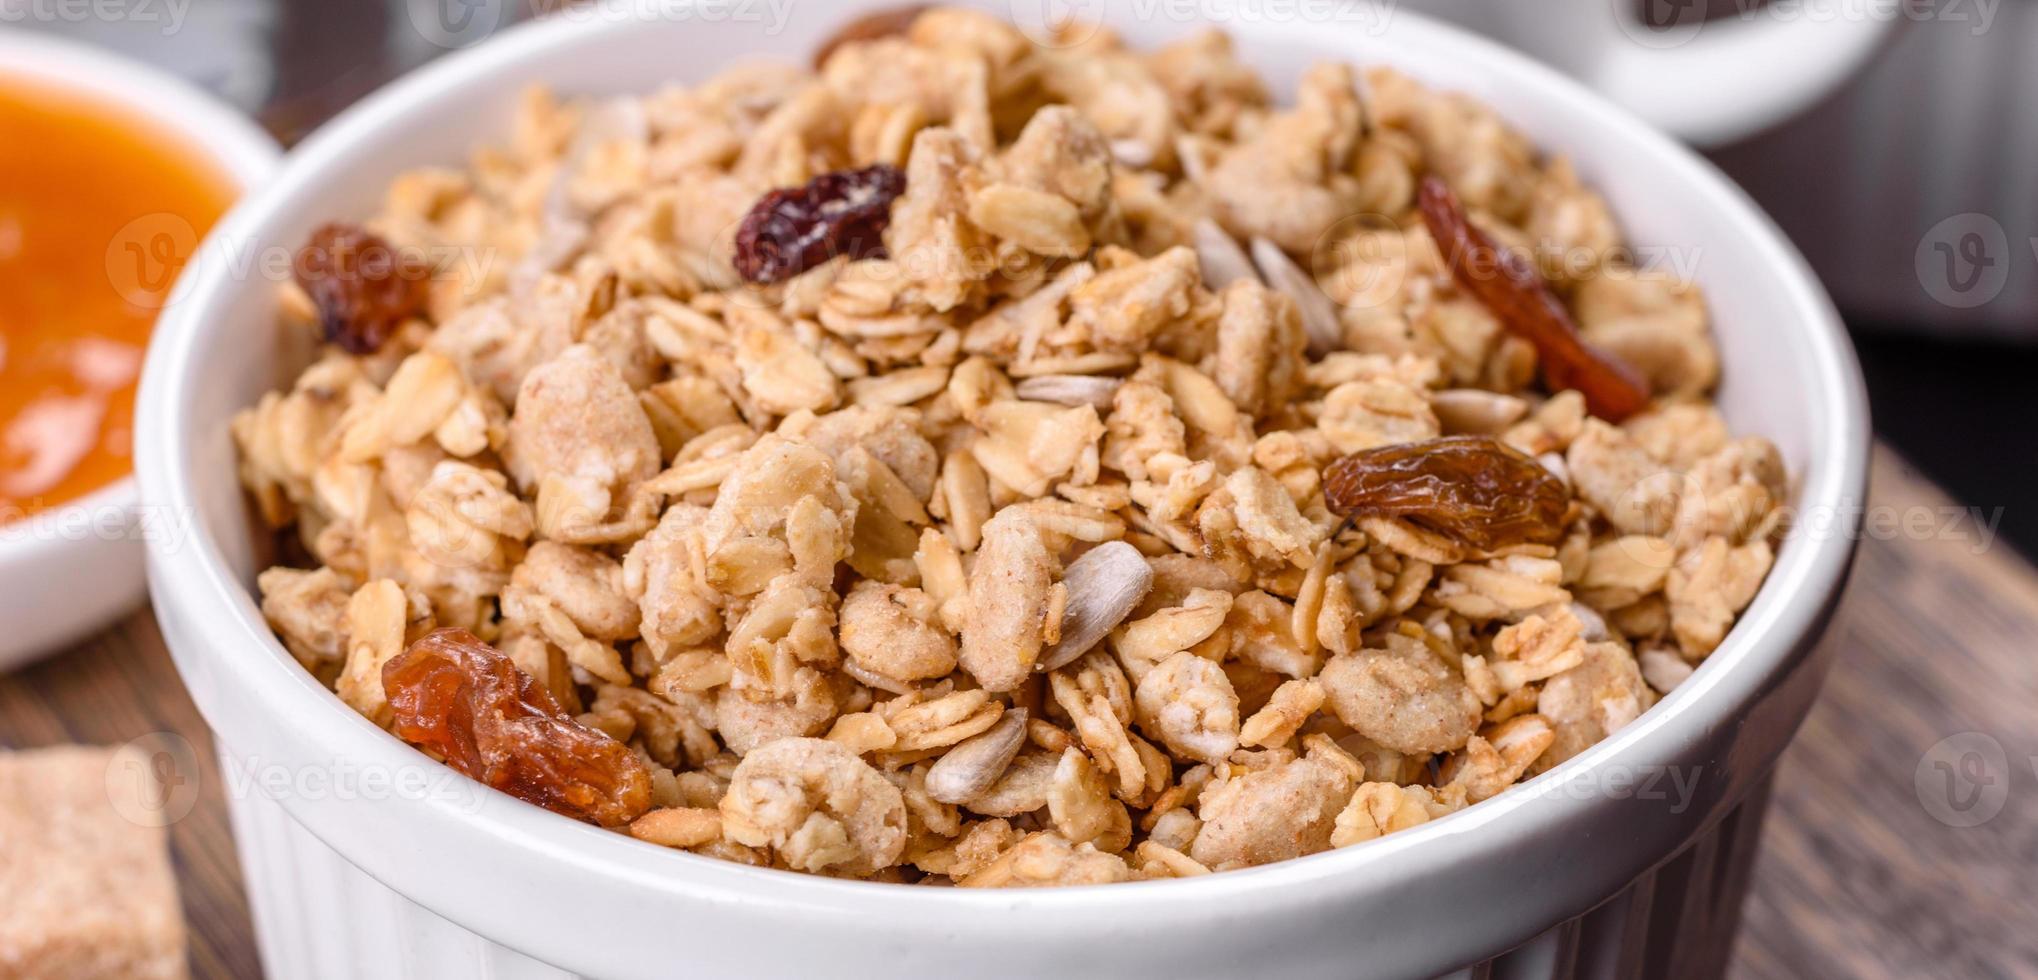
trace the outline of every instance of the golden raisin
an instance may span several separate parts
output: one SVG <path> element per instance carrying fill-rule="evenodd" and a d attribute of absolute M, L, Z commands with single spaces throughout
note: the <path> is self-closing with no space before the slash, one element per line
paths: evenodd
<path fill-rule="evenodd" d="M 884 254 L 882 234 L 889 221 L 891 204 L 905 189 L 905 174 L 890 165 L 878 164 L 863 168 L 822 174 L 799 188 L 782 188 L 769 192 L 755 204 L 740 223 L 735 238 L 734 266 L 739 275 L 748 282 L 763 284 L 781 282 L 841 254 L 860 259 Z"/>
<path fill-rule="evenodd" d="M 1384 446 L 1348 455 L 1332 463 L 1324 472 L 1327 505 L 1338 514 L 1398 518 L 1477 549 L 1490 551 L 1520 543 L 1553 543 L 1562 538 L 1570 502 L 1568 487 L 1534 460 L 1515 449 L 1486 436 L 1453 436 L 1422 442 Z"/>
<path fill-rule="evenodd" d="M 1538 270 L 1521 256 L 1497 247 L 1490 237 L 1470 224 L 1459 202 L 1442 179 L 1432 175 L 1424 177 L 1417 195 L 1424 222 L 1459 285 L 1481 301 L 1507 329 L 1529 341 L 1535 347 L 1545 383 L 1552 392 L 1575 388 L 1583 395 L 1591 414 L 1616 423 L 1647 406 L 1649 395 L 1647 384 L 1631 367 L 1584 342 L 1565 307 L 1549 289 Z"/>
<path fill-rule="evenodd" d="M 405 320 L 421 314 L 426 303 L 430 270 L 424 263 L 402 253 L 380 237 L 356 225 L 329 223 L 317 229 L 296 256 L 292 266 L 295 280 L 311 298 L 317 310 L 325 339 L 358 356 L 378 351 Z"/>
<path fill-rule="evenodd" d="M 393 730 L 399 737 L 444 759 L 449 766 L 484 784 L 563 815 L 609 827 L 626 824 L 650 808 L 650 779 L 646 767 L 626 745 L 577 721 L 560 708 L 550 694 L 508 658 L 463 629 L 439 629 L 423 637 L 385 665 L 382 680 L 395 717 Z"/>

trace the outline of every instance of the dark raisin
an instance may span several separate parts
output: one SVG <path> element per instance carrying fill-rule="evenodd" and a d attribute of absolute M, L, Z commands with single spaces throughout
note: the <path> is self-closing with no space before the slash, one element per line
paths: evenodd
<path fill-rule="evenodd" d="M 424 263 L 402 253 L 380 237 L 356 225 L 333 223 L 318 228 L 297 254 L 293 265 L 294 278 L 311 298 L 317 310 L 325 339 L 358 356 L 378 351 L 406 320 L 421 315 L 426 305 L 430 270 Z"/>
<path fill-rule="evenodd" d="M 841 254 L 854 258 L 883 256 L 882 234 L 890 219 L 890 205 L 905 189 L 905 175 L 895 167 L 880 164 L 859 169 L 821 174 L 802 187 L 777 189 L 763 196 L 743 218 L 735 238 L 734 268 L 746 281 L 762 284 L 783 281 Z"/>
<path fill-rule="evenodd" d="M 1399 518 L 1463 544 L 1489 551 L 1520 543 L 1553 543 L 1563 538 L 1570 502 L 1568 487 L 1528 455 L 1486 436 L 1453 436 L 1422 442 L 1385 446 L 1354 453 L 1333 462 L 1324 472 L 1326 503 L 1338 514 Z"/>
<path fill-rule="evenodd" d="M 1583 395 L 1591 414 L 1616 423 L 1647 406 L 1649 398 L 1647 383 L 1630 366 L 1588 344 L 1579 335 L 1566 307 L 1549 289 L 1538 270 L 1521 256 L 1497 247 L 1491 238 L 1470 223 L 1458 201 L 1440 177 L 1426 176 L 1419 187 L 1419 205 L 1425 224 L 1459 285 L 1485 304 L 1508 330 L 1528 340 L 1536 350 L 1546 386 L 1553 391 L 1576 389 Z"/>
<path fill-rule="evenodd" d="M 423 637 L 385 665 L 381 678 L 395 717 L 393 731 L 399 737 L 444 759 L 449 766 L 484 784 L 558 813 L 609 827 L 625 824 L 644 813 L 650 806 L 650 773 L 630 748 L 601 732 L 583 725 L 560 708 L 548 692 L 506 656 L 462 629 L 439 629 Z"/>
<path fill-rule="evenodd" d="M 920 15 L 933 6 L 923 3 L 905 5 L 873 11 L 849 21 L 840 27 L 817 47 L 812 58 L 812 64 L 817 70 L 824 67 L 835 51 L 847 44 L 864 42 L 905 34 Z"/>

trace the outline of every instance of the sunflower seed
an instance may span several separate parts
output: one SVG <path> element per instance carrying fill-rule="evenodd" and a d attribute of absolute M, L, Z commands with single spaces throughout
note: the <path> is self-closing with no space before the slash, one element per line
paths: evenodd
<path fill-rule="evenodd" d="M 1041 375 L 1019 381 L 1015 387 L 1016 396 L 1022 400 L 1050 402 L 1072 407 L 1090 404 L 1101 411 L 1109 411 L 1114 396 L 1122 381 L 1116 378 L 1081 375 Z"/>
<path fill-rule="evenodd" d="M 1258 281 L 1259 275 L 1236 240 L 1210 219 L 1201 219 L 1194 227 L 1194 244 L 1199 260 L 1204 287 L 1214 292 L 1221 291 L 1232 282 L 1242 279 Z"/>
<path fill-rule="evenodd" d="M 1204 148 L 1204 144 L 1193 137 L 1187 135 L 1176 138 L 1176 152 L 1185 177 L 1192 183 L 1203 183 L 1208 179 L 1211 162 L 1210 155 Z"/>
<path fill-rule="evenodd" d="M 1641 651 L 1637 658 L 1644 680 L 1662 694 L 1670 693 L 1694 672 L 1694 667 L 1672 650 L 1660 648 L 1652 648 Z"/>
<path fill-rule="evenodd" d="M 1523 417 L 1529 408 L 1527 402 L 1521 398 L 1480 389 L 1460 388 L 1437 391 L 1432 395 L 1431 406 L 1446 434 L 1496 434 Z"/>
<path fill-rule="evenodd" d="M 1151 567 L 1136 548 L 1120 540 L 1094 547 L 1068 566 L 1061 581 L 1069 593 L 1058 642 L 1042 653 L 1036 669 L 1053 670 L 1077 659 L 1097 644 L 1142 601 L 1152 586 L 1153 574 Z"/>
<path fill-rule="evenodd" d="M 1147 142 L 1137 139 L 1125 138 L 1111 141 L 1109 145 L 1113 159 L 1118 165 L 1134 169 L 1144 169 L 1150 167 L 1155 157 L 1154 149 Z"/>
<path fill-rule="evenodd" d="M 1343 330 L 1335 305 L 1308 273 L 1302 269 L 1278 246 L 1266 239 L 1255 237 L 1250 244 L 1251 255 L 1262 276 L 1270 287 L 1289 296 L 1297 305 L 1308 337 L 1310 355 L 1319 357 L 1342 346 Z"/>
<path fill-rule="evenodd" d="M 1008 711 L 990 728 L 961 742 L 940 757 L 928 771 L 925 778 L 925 787 L 930 797 L 942 803 L 962 804 L 988 790 L 1003 774 L 1024 743 L 1028 713 L 1023 707 Z"/>
<path fill-rule="evenodd" d="M 1570 610 L 1582 625 L 1581 636 L 1586 642 L 1603 642 L 1612 638 L 1609 629 L 1603 617 L 1595 610 L 1581 603 L 1573 601 L 1570 605 Z"/>
<path fill-rule="evenodd" d="M 1543 466 L 1546 470 L 1568 485 L 1572 484 L 1569 466 L 1563 454 L 1552 451 L 1536 457 L 1538 463 Z"/>

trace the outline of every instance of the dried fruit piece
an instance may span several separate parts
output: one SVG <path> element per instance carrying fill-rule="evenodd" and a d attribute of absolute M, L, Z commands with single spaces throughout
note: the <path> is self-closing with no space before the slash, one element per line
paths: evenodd
<path fill-rule="evenodd" d="M 1566 485 L 1528 455 L 1487 436 L 1453 436 L 1428 441 L 1387 446 L 1356 452 L 1331 463 L 1324 472 L 1326 503 L 1338 514 L 1399 518 L 1468 546 L 1489 551 L 1523 542 L 1554 543 L 1563 537 L 1570 493 Z"/>
<path fill-rule="evenodd" d="M 920 15 L 932 8 L 932 4 L 919 3 L 880 9 L 850 20 L 837 29 L 816 48 L 811 62 L 816 70 L 823 67 L 836 50 L 847 44 L 866 42 L 905 34 Z"/>
<path fill-rule="evenodd" d="M 783 281 L 840 254 L 860 258 L 883 255 L 882 233 L 889 222 L 891 204 L 905 189 L 905 176 L 899 169 L 883 163 L 863 168 L 822 174 L 800 188 L 782 188 L 769 192 L 755 204 L 740 223 L 735 240 L 734 268 L 748 282 L 763 284 Z"/>
<path fill-rule="evenodd" d="M 559 707 L 550 694 L 511 660 L 463 629 L 439 629 L 423 637 L 383 667 L 382 681 L 394 715 L 393 732 L 409 743 L 438 754 L 453 768 L 487 785 L 564 815 L 610 827 L 627 824 L 650 808 L 650 778 L 644 765 L 629 748 L 607 735 L 579 723 Z"/>
<path fill-rule="evenodd" d="M 329 223 L 317 229 L 296 255 L 293 265 L 294 280 L 311 298 L 317 310 L 325 339 L 358 356 L 377 351 L 405 320 L 421 314 L 425 306 L 430 269 L 421 262 L 398 251 L 384 239 L 355 224 Z"/>
<path fill-rule="evenodd" d="M 1582 393 L 1592 414 L 1615 423 L 1648 406 L 1649 385 L 1633 368 L 1590 346 L 1580 336 L 1565 306 L 1549 289 L 1536 268 L 1519 255 L 1498 247 L 1488 235 L 1471 225 L 1457 199 L 1442 179 L 1432 174 L 1421 181 L 1418 197 L 1423 220 L 1458 284 L 1487 306 L 1507 329 L 1529 341 L 1536 349 L 1546 386 L 1553 392 L 1572 388 Z"/>

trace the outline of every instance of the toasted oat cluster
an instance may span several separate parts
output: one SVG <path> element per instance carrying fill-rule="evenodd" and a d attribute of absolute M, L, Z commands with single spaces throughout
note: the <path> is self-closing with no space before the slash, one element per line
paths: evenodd
<path fill-rule="evenodd" d="M 1606 202 L 1482 106 L 1387 70 L 1318 64 L 1282 104 L 1215 31 L 1142 53 L 1104 33 L 1049 46 L 979 13 L 940 8 L 855 33 L 816 68 L 752 66 L 634 98 L 565 101 L 531 92 L 508 141 L 455 168 L 403 174 L 371 221 L 325 238 L 421 257 L 287 289 L 288 331 L 326 331 L 321 359 L 235 421 L 246 487 L 299 560 L 261 574 L 262 609 L 290 652 L 364 716 L 399 733 L 425 730 L 500 787 L 529 786 L 573 767 L 538 732 L 627 745 L 593 782 L 526 797 L 666 846 L 760 866 L 902 883 L 1021 887 L 1199 875 L 1346 847 L 1478 803 L 1573 756 L 1638 717 L 1718 645 L 1769 569 L 1787 487 L 1777 450 L 1761 438 L 1733 438 L 1708 397 L 1719 370 L 1702 299 L 1690 285 L 1634 268 Z M 1636 378 L 1645 409 L 1615 421 L 1592 415 L 1580 390 L 1549 390 L 1547 357 L 1437 249 L 1416 194 L 1430 180 L 1518 262 L 1565 341 Z M 1360 473 L 1393 511 L 1329 499 L 1325 467 L 1382 448 L 1421 485 Z M 1482 478 L 1491 459 L 1536 486 L 1534 506 L 1509 510 L 1509 484 L 1447 485 Z M 493 671 L 482 706 L 445 704 L 465 662 Z M 1530 529 L 1529 538 L 1456 534 L 1490 510 Z M 481 649 L 399 663 L 431 631 Z M 425 289 L 355 287 L 423 267 Z M 1456 447 L 1449 466 L 1425 466 L 1428 441 Z M 457 724 L 499 707 L 479 742 Z"/>

